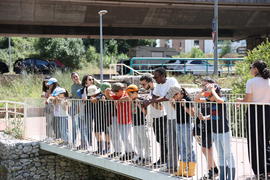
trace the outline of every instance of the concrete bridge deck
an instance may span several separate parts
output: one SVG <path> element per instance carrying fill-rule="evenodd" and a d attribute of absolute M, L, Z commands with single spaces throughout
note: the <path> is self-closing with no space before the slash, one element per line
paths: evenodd
<path fill-rule="evenodd" d="M 32 36 L 59 37 L 79 37 L 96 38 L 99 34 L 99 18 L 98 11 L 102 9 L 107 9 L 109 13 L 104 16 L 104 37 L 107 38 L 201 38 L 211 38 L 211 30 L 213 15 L 213 0 L 121 0 L 52 0 L 48 1 L 36 0 L 29 0 L 25 1 L 19 0 L 0 0 L 0 35 L 9 36 L 9 35 Z M 219 32 L 220 38 L 226 39 L 238 39 L 256 36 L 267 36 L 270 31 L 270 25 L 269 21 L 270 13 L 270 1 L 264 0 L 219 0 Z"/>

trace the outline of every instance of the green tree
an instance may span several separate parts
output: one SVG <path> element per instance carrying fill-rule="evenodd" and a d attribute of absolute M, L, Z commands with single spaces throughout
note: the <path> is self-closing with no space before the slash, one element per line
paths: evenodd
<path fill-rule="evenodd" d="M 189 53 L 181 53 L 178 55 L 173 57 L 180 58 L 205 58 L 205 54 L 204 53 L 201 49 L 194 47 L 193 47 Z"/>
<path fill-rule="evenodd" d="M 245 85 L 248 79 L 252 78 L 251 77 L 249 68 L 252 63 L 257 60 L 261 60 L 265 61 L 268 65 L 269 68 L 270 66 L 270 43 L 268 39 L 264 42 L 255 48 L 253 50 L 248 52 L 248 56 L 244 58 L 244 61 L 236 64 L 236 72 L 239 76 L 239 79 L 233 83 L 233 89 L 234 93 L 245 93 Z"/>
<path fill-rule="evenodd" d="M 222 48 L 220 54 L 220 56 L 221 58 L 225 56 L 226 54 L 231 53 L 231 41 L 224 41 L 222 44 Z"/>
<path fill-rule="evenodd" d="M 37 38 L 13 37 L 11 39 L 10 37 L 11 43 L 11 59 L 12 63 L 18 59 L 22 59 L 35 56 L 37 55 L 37 52 L 34 45 L 37 40 Z M 0 38 L 0 60 L 5 62 L 8 63 L 9 59 L 8 39 L 7 37 L 4 37 Z"/>
<path fill-rule="evenodd" d="M 130 48 L 136 47 L 139 46 L 151 46 L 155 47 L 156 45 L 155 40 L 151 39 L 137 39 L 139 40 L 133 39 L 126 40 L 122 39 L 113 39 L 109 40 L 104 40 L 104 45 L 105 49 L 104 53 L 107 54 L 127 54 Z M 91 46 L 95 47 L 96 51 L 96 52 L 100 52 L 100 40 L 98 39 L 83 39 L 83 42 L 87 51 L 90 46 Z"/>
<path fill-rule="evenodd" d="M 47 59 L 58 59 L 60 60 L 67 66 L 75 69 L 80 68 L 81 63 L 85 60 L 85 51 L 82 39 L 68 38 L 41 38 L 37 41 L 36 45 L 36 49 L 40 51 L 40 57 Z"/>

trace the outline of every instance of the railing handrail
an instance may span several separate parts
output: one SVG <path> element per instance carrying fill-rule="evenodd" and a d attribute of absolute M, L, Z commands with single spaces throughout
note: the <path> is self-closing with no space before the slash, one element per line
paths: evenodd
<path fill-rule="evenodd" d="M 8 103 L 13 104 L 26 105 L 25 103 L 21 102 L 12 101 L 6 100 L 0 100 L 0 103 Z"/>
<path fill-rule="evenodd" d="M 113 67 L 114 66 L 115 67 L 119 66 L 123 66 L 127 68 L 132 72 L 134 72 L 138 74 L 138 75 L 142 75 L 145 73 L 142 73 L 125 64 L 119 63 L 121 64 L 110 64 L 110 70 L 112 66 Z"/>
<path fill-rule="evenodd" d="M 134 57 L 130 59 L 131 61 L 138 60 L 214 60 L 214 58 L 174 58 L 158 57 Z M 231 61 L 241 61 L 245 58 L 218 58 L 218 60 Z"/>

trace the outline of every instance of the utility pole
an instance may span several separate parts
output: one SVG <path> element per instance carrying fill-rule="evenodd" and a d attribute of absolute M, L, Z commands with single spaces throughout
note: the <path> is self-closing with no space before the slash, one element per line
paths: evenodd
<path fill-rule="evenodd" d="M 214 74 L 217 75 L 218 75 L 218 0 L 215 0 L 214 5 L 214 16 L 212 28 L 213 29 L 212 36 L 214 43 Z"/>
<path fill-rule="evenodd" d="M 12 69 L 12 65 L 11 58 L 12 60 L 11 55 L 11 40 L 9 36 L 8 38 L 8 45 L 9 59 L 9 71 L 10 73 Z"/>

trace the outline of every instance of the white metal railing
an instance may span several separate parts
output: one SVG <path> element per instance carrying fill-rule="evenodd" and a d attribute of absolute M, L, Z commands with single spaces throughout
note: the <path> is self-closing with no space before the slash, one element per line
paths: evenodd
<path fill-rule="evenodd" d="M 179 107 L 177 108 L 172 108 L 165 118 L 161 111 L 150 107 L 143 109 L 141 101 L 110 101 L 100 100 L 95 103 L 89 101 L 73 100 L 67 100 L 65 104 L 62 108 L 66 107 L 66 112 L 62 112 L 61 117 L 55 110 L 60 107 L 57 105 L 47 106 L 47 108 L 52 108 L 46 116 L 46 142 L 52 142 L 65 145 L 73 150 L 84 151 L 103 157 L 120 161 L 153 171 L 157 171 L 164 174 L 165 173 L 179 177 L 190 175 L 195 179 L 200 179 L 206 174 L 211 172 L 216 176 L 227 175 L 226 179 L 230 179 L 228 175 L 234 175 L 235 180 L 253 177 L 255 172 L 258 174 L 257 179 L 261 178 L 266 179 L 270 168 L 268 162 L 270 153 L 269 138 L 270 127 L 269 123 L 270 111 L 270 104 L 254 103 L 238 103 L 234 102 L 236 97 L 240 97 L 243 95 L 227 95 L 228 102 L 222 104 L 210 103 L 180 102 L 178 103 L 171 103 L 172 107 Z M 187 115 L 185 108 L 194 108 L 194 114 Z M 218 173 L 209 170 L 214 167 L 218 167 Z M 182 172 L 178 171 L 181 166 L 185 167 Z"/>
<path fill-rule="evenodd" d="M 138 71 L 125 64 L 110 64 L 109 68 L 110 70 L 110 79 L 112 79 L 112 72 L 117 73 L 121 76 L 128 74 L 133 75 L 141 75 L 145 73 L 143 73 Z"/>
<path fill-rule="evenodd" d="M 25 108 L 25 103 L 19 102 L 9 101 L 5 101 L 1 100 L 0 103 L 0 130 L 12 135 L 13 136 L 17 138 L 22 138 L 24 133 L 24 128 Z"/>

